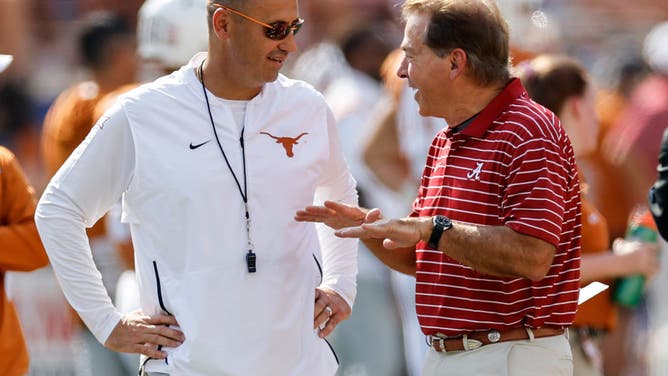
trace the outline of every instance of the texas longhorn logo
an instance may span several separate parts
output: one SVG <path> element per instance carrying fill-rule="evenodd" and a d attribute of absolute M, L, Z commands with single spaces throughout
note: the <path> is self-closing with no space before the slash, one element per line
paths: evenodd
<path fill-rule="evenodd" d="M 277 137 L 266 132 L 260 132 L 260 133 L 268 136 L 276 140 L 276 143 L 281 144 L 285 148 L 286 154 L 290 159 L 294 157 L 293 149 L 294 145 L 298 144 L 298 140 L 305 135 L 309 133 L 303 133 L 298 136 L 294 138 L 288 137 Z"/>

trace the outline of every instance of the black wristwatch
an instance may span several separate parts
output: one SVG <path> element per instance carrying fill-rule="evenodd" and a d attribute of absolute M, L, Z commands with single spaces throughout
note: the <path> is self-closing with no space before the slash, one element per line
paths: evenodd
<path fill-rule="evenodd" d="M 445 231 L 453 227 L 452 221 L 448 217 L 441 215 L 437 215 L 433 217 L 433 227 L 431 235 L 428 242 L 428 246 L 434 249 L 438 249 L 438 244 L 444 231 Z"/>

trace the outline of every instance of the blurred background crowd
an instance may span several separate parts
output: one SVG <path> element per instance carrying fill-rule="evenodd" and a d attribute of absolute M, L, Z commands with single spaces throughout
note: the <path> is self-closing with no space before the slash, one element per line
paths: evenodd
<path fill-rule="evenodd" d="M 668 125 L 668 56 L 663 68 L 649 65 L 642 47 L 651 28 L 668 20 L 668 2 L 661 0 L 498 0 L 510 26 L 513 63 L 519 69 L 532 58 L 544 53 L 563 54 L 577 60 L 590 73 L 595 92 L 595 115 L 592 119 L 594 146 L 577 160 L 588 187 L 586 194 L 609 223 L 609 241 L 625 236 L 629 215 L 637 205 L 646 202 L 647 191 L 654 180 L 661 136 Z M 344 151 L 359 187 L 362 206 L 383 208 L 387 216 L 406 215 L 416 190 L 430 139 L 445 123 L 418 117 L 410 93 L 396 77 L 397 49 L 403 34 L 396 0 L 301 0 L 300 5 L 304 26 L 297 37 L 300 50 L 292 57 L 284 74 L 308 81 L 324 94 L 336 117 Z M 48 110 L 60 94 L 77 83 L 95 79 L 103 94 L 125 85 L 154 78 L 156 67 L 140 62 L 135 40 L 138 12 L 144 0 L 0 0 L 0 53 L 14 55 L 14 63 L 0 77 L 0 143 L 14 151 L 39 195 L 58 166 L 51 166 L 45 141 L 52 136 L 45 124 L 56 112 Z M 340 375 L 418 375 L 426 345 L 414 315 L 412 278 L 389 272 L 368 251 L 360 250 L 359 295 L 351 318 L 339 326 L 332 341 L 341 361 Z M 78 335 L 82 325 L 74 319 L 49 268 L 30 273 L 14 273 L 8 276 L 7 291 L 19 311 L 31 356 L 31 375 L 92 375 L 81 358 L 105 351 Z M 599 337 L 606 375 L 668 376 L 668 349 L 661 342 L 668 334 L 668 296 L 660 293 L 668 280 L 667 255 L 656 261 L 657 268 L 641 304 L 633 308 L 619 307 L 616 329 Z M 102 62 L 85 55 L 80 37 L 93 16 L 101 11 L 113 12 L 127 27 L 125 38 L 97 40 L 94 44 Z M 122 271 L 132 267 L 113 251 L 108 251 L 109 287 L 112 292 Z M 103 354 L 113 364 L 106 368 L 109 375 L 133 374 L 131 367 L 124 370 L 120 358 Z M 113 240 L 126 235 L 111 225 L 104 235 Z M 657 42 L 668 55 L 668 29 Z M 187 41 L 201 38 L 179 35 Z M 163 33 L 180 33 L 165 27 Z"/>

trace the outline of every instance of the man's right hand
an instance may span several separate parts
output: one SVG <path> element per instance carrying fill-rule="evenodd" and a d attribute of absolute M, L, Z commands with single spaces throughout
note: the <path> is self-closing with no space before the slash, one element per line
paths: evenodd
<path fill-rule="evenodd" d="M 181 331 L 168 327 L 180 325 L 173 316 L 163 315 L 149 316 L 145 315 L 140 311 L 136 311 L 125 315 L 112 331 L 110 335 L 104 344 L 104 346 L 114 351 L 128 353 L 139 353 L 155 359 L 163 359 L 167 356 L 166 352 L 158 350 L 158 346 L 175 348 L 183 343 L 185 339 L 184 335 Z"/>

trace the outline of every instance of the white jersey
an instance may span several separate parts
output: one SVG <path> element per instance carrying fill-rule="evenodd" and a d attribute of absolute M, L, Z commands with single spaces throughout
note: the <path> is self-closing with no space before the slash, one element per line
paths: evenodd
<path fill-rule="evenodd" d="M 146 371 L 181 375 L 334 375 L 337 363 L 331 347 L 313 331 L 314 287 L 321 285 L 335 289 L 351 306 L 356 294 L 357 241 L 337 238 L 330 229 L 293 220 L 296 210 L 328 199 L 356 205 L 355 183 L 342 156 L 332 115 L 322 97 L 310 85 L 281 76 L 276 81 L 266 84 L 260 94 L 248 102 L 245 118 L 244 143 L 251 244 L 257 257 L 257 273 L 248 273 L 246 262 L 248 240 L 243 199 L 215 138 L 201 85 L 193 70 L 206 55 L 200 54 L 177 72 L 125 94 L 101 119 L 51 181 L 39 203 L 36 218 L 40 233 L 65 295 L 100 342 L 104 343 L 121 317 L 106 294 L 92 260 L 84 228 L 93 224 L 123 196 L 123 221 L 130 223 L 142 309 L 147 314 L 168 313 L 175 316 L 187 340 L 178 348 L 166 348 L 168 360 L 149 360 Z M 218 138 L 243 189 L 244 173 L 239 129 L 224 101 L 208 93 Z"/>

